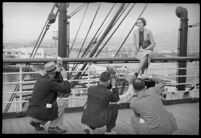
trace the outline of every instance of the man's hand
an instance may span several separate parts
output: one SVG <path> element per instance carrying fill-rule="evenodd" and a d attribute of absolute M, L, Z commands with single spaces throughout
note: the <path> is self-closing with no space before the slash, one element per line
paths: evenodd
<path fill-rule="evenodd" d="M 112 78 L 111 82 L 112 86 L 112 88 L 115 88 L 116 86 L 116 79 Z"/>
<path fill-rule="evenodd" d="M 67 80 L 67 72 L 65 70 L 61 70 L 61 74 L 63 78 L 63 80 Z"/>

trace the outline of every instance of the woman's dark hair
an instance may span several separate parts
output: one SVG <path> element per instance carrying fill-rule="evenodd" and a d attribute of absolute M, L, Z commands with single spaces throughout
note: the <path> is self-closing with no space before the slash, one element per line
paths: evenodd
<path fill-rule="evenodd" d="M 141 20 L 144 26 L 146 26 L 146 20 L 142 17 L 141 17 L 136 20 Z"/>

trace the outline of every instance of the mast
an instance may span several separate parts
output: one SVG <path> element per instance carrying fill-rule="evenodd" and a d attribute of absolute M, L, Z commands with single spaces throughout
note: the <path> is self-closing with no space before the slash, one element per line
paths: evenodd
<path fill-rule="evenodd" d="M 58 30 L 58 56 L 63 57 L 67 57 L 68 59 L 69 55 L 69 34 L 70 36 L 69 24 L 67 14 L 67 9 L 69 5 L 70 4 L 64 3 L 62 3 L 60 9 L 59 9 Z M 63 64 L 64 68 L 67 70 L 69 69 L 68 64 Z"/>
<path fill-rule="evenodd" d="M 187 42 L 188 26 L 188 14 L 187 9 L 180 6 L 179 5 L 176 9 L 176 14 L 179 19 L 180 17 L 181 24 L 180 22 L 179 35 L 180 33 L 179 37 L 178 50 L 179 57 L 186 57 L 187 55 Z M 186 75 L 186 61 L 179 61 L 177 65 L 178 69 L 178 75 L 177 82 L 178 83 L 186 83 L 186 76 L 182 77 L 179 76 L 182 75 Z M 185 85 L 178 85 L 177 87 L 178 91 L 181 90 L 185 90 Z M 181 69 L 179 69 L 179 68 L 183 68 Z"/>

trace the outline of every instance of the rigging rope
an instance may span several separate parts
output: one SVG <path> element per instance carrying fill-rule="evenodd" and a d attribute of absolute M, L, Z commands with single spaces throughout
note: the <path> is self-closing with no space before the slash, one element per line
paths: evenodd
<path fill-rule="evenodd" d="M 106 45 L 110 39 L 119 27 L 127 16 L 133 8 L 135 5 L 134 3 L 127 13 L 123 18 L 119 24 L 113 32 L 109 37 L 106 42 L 105 42 L 101 48 L 97 53 L 95 57 L 97 57 L 100 53 L 102 50 Z"/>
<path fill-rule="evenodd" d="M 77 56 L 78 58 L 81 52 L 85 42 L 91 29 L 96 17 L 101 5 L 101 3 L 100 3 L 97 9 L 92 21 L 89 28 L 85 38 L 80 49 L 78 54 Z M 74 64 L 73 69 L 74 70 L 77 66 L 77 64 Z"/>
<path fill-rule="evenodd" d="M 87 5 L 88 5 L 88 3 L 84 3 L 74 11 L 69 14 L 70 17 L 74 16 L 74 15 L 80 11 L 81 9 Z"/>
<path fill-rule="evenodd" d="M 96 17 L 101 5 L 101 3 L 100 3 L 94 16 L 89 28 L 86 36 L 83 42 L 79 52 L 77 56 L 78 58 L 80 54 L 86 40 L 91 29 Z"/>
<path fill-rule="evenodd" d="M 98 41 L 96 45 L 95 46 L 95 47 L 90 54 L 89 57 L 92 57 L 100 45 L 101 43 L 107 35 L 113 26 L 113 24 L 117 18 L 118 16 L 122 11 L 125 5 L 126 4 L 122 3 L 118 10 L 112 19 L 110 23 L 107 27 L 106 29 L 103 33 L 101 37 Z M 74 78 L 75 79 L 81 78 L 82 77 L 82 73 L 80 72 L 78 72 Z M 71 81 L 71 87 L 73 88 L 77 83 L 77 81 L 73 81 L 72 83 Z M 81 68 L 80 70 L 84 70 L 85 68 L 88 64 L 89 63 L 84 63 L 84 64 Z"/>
<path fill-rule="evenodd" d="M 86 53 L 91 49 L 92 45 L 92 44 L 96 43 L 97 40 L 100 34 L 100 33 L 97 35 L 98 32 L 101 28 L 105 22 L 111 12 L 116 4 L 117 3 L 113 4 L 112 8 L 110 10 L 105 18 L 100 26 L 96 32 L 94 36 L 87 47 L 83 53 L 81 57 L 87 56 L 86 55 Z M 75 70 L 78 64 L 77 64 L 73 66 L 72 70 Z"/>
<path fill-rule="evenodd" d="M 96 32 L 94 36 L 90 42 L 87 48 L 85 50 L 83 53 L 81 57 L 84 57 L 86 52 L 88 51 L 88 49 L 90 49 L 91 46 L 91 43 L 94 41 L 94 39 L 97 40 L 101 33 L 102 33 L 102 31 L 97 35 L 98 32 L 99 32 L 99 31 L 102 27 L 111 12 L 116 4 L 115 2 L 114 4 L 106 16 L 102 23 Z M 96 36 L 97 35 L 97 36 Z"/>
<path fill-rule="evenodd" d="M 113 27 L 119 19 L 119 18 L 123 13 L 128 6 L 127 4 L 126 8 L 123 9 L 119 16 L 118 15 L 116 22 L 115 20 Z M 99 32 L 98 36 L 100 36 L 100 35 L 103 31 L 103 29 L 104 31 L 106 27 L 104 27 L 103 26 L 102 31 Z M 115 2 L 114 6 L 116 4 Z M 113 6 L 113 8 L 114 8 L 114 7 Z"/>
<path fill-rule="evenodd" d="M 89 5 L 88 3 L 84 13 L 80 24 L 78 30 L 74 39 L 71 47 L 69 53 L 70 55 L 70 51 L 71 52 L 74 45 L 76 39 L 80 30 L 82 24 L 87 11 Z"/>
<path fill-rule="evenodd" d="M 42 39 L 44 36 L 44 35 L 49 28 L 50 26 L 49 22 L 53 23 L 49 20 L 50 15 L 49 17 L 48 15 L 48 17 L 44 26 L 35 45 L 32 52 L 30 56 L 30 58 L 34 58 L 34 57 L 41 42 L 42 41 L 41 39 L 40 43 L 39 42 L 41 36 L 46 26 L 46 29 L 44 33 Z M 18 93 L 13 93 L 10 98 L 9 101 L 9 102 L 13 101 L 13 100 L 17 94 Z M 4 110 L 5 113 L 9 110 L 11 103 L 8 103 Z M 21 85 L 17 84 L 14 90 L 14 92 L 18 91 L 20 86 Z M 56 6 L 56 5 L 55 3 L 49 15 L 51 14 L 52 14 L 53 11 Z M 25 67 L 25 71 L 27 71 L 30 67 L 30 65 L 26 65 Z M 26 75 L 25 73 L 22 77 L 22 79 L 23 81 Z M 39 44 L 38 47 L 37 46 L 38 42 Z"/>

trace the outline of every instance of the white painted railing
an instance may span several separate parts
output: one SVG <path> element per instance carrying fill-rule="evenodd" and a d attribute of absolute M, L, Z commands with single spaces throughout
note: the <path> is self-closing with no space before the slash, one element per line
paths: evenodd
<path fill-rule="evenodd" d="M 8 73 L 3 72 L 3 75 L 12 75 L 16 74 L 19 75 L 19 81 L 13 82 L 7 82 L 3 81 L 3 87 L 6 85 L 15 84 L 19 84 L 19 91 L 13 92 L 9 90 L 10 91 L 3 91 L 3 97 L 7 97 L 7 98 L 3 98 L 3 108 L 6 104 L 11 103 L 12 105 L 10 106 L 14 105 L 15 112 L 19 112 L 23 110 L 22 108 L 22 104 L 27 102 L 29 101 L 25 99 L 27 98 L 23 98 L 23 95 L 28 93 L 32 93 L 32 91 L 23 91 L 23 85 L 25 84 L 29 84 L 37 82 L 35 81 L 26 81 L 22 80 L 23 73 L 24 74 L 41 74 L 41 70 L 40 72 L 24 72 L 22 71 L 23 65 L 19 67 L 19 72 L 6 72 Z M 189 82 L 177 84 L 175 80 L 173 82 L 173 80 L 165 87 L 165 91 L 162 93 L 167 96 L 163 97 L 160 98 L 168 100 L 184 98 L 184 93 L 189 91 L 190 87 L 186 87 L 186 90 L 182 91 L 177 91 L 175 86 L 180 85 L 184 85 L 195 86 L 200 83 L 199 82 L 199 64 L 198 62 L 198 66 L 193 68 L 189 67 L 185 68 L 185 69 L 190 70 L 193 70 L 191 74 L 184 75 L 182 76 L 180 75 L 179 77 L 184 77 L 184 76 L 189 77 L 193 77 L 194 79 Z M 82 72 L 86 72 L 84 73 L 88 75 L 83 79 L 69 80 L 70 82 L 75 81 L 83 82 L 86 83 L 86 88 L 72 88 L 72 95 L 65 99 L 86 99 L 87 95 L 87 89 L 90 85 L 94 85 L 100 80 L 97 78 L 91 78 L 93 77 L 91 72 L 89 71 L 79 71 Z M 160 67 L 158 68 L 150 66 L 149 72 L 155 74 L 156 70 L 179 70 L 176 68 L 162 68 Z M 177 76 L 172 74 L 166 74 L 162 73 L 164 74 L 159 74 L 157 75 L 167 79 L 174 77 L 175 78 L 179 76 Z M 14 98 L 14 100 L 10 102 L 7 99 L 10 96 L 5 96 L 8 95 L 12 94 L 15 93 L 18 95 L 18 98 Z M 192 97 L 199 97 L 199 93 L 195 92 L 189 95 Z M 91 82 L 97 82 L 95 83 L 91 84 L 93 83 Z M 77 96 L 77 95 L 81 95 L 82 96 Z M 164 64 L 166 63 L 162 63 L 160 64 Z M 69 71 L 67 72 L 71 72 L 73 71 Z M 121 88 L 121 86 L 118 87 Z M 79 93 L 77 92 L 80 91 Z"/>

